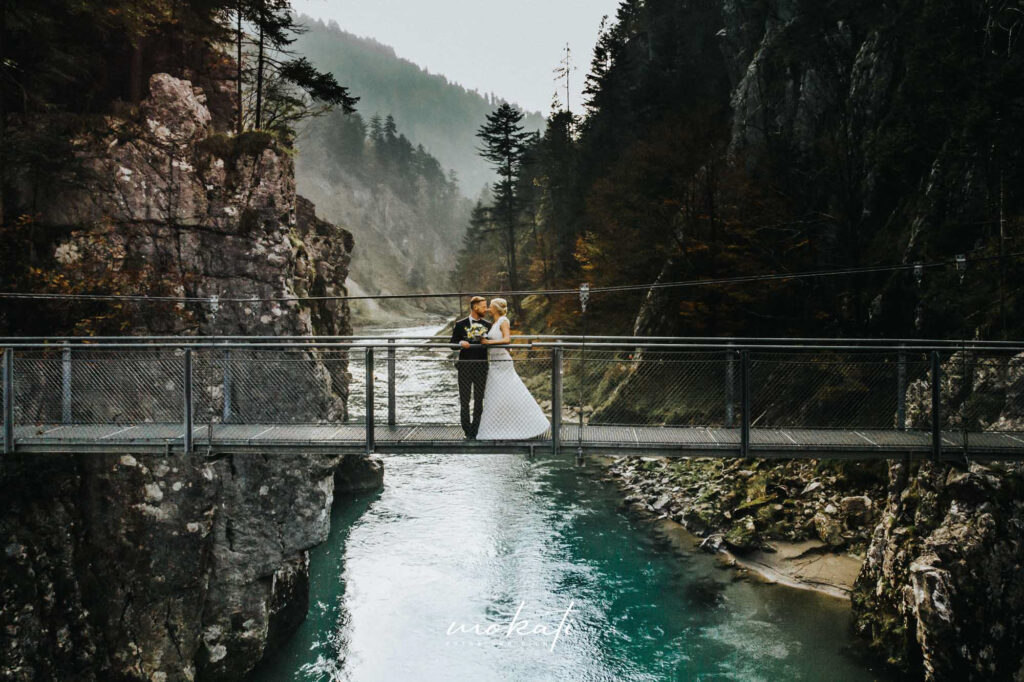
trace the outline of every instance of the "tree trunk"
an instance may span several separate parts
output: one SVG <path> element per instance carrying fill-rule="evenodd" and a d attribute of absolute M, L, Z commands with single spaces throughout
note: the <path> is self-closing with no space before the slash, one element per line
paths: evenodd
<path fill-rule="evenodd" d="M 141 101 L 143 97 L 143 88 L 142 84 L 143 78 L 143 52 L 141 44 L 135 44 L 132 48 L 129 77 L 130 98 L 132 105 L 138 105 Z"/>
<path fill-rule="evenodd" d="M 264 69 L 264 32 L 261 24 L 259 28 L 257 67 L 256 92 L 255 119 L 255 123 L 254 128 L 258 130 L 262 128 L 262 92 Z"/>
<path fill-rule="evenodd" d="M 242 134 L 244 125 L 244 114 L 242 94 L 243 86 L 243 45 L 242 16 L 243 12 L 242 7 L 242 0 L 238 0 L 236 9 L 237 15 L 236 37 L 237 65 L 237 80 L 236 84 L 237 106 L 237 114 L 236 130 L 237 134 Z"/>
<path fill-rule="evenodd" d="M 520 288 L 517 270 L 515 232 L 515 214 L 510 210 L 508 215 L 507 236 L 507 247 L 509 258 L 509 269 L 510 289 L 517 292 Z M 518 296 L 511 296 L 511 304 L 514 311 L 517 315 L 521 312 L 519 305 Z"/>

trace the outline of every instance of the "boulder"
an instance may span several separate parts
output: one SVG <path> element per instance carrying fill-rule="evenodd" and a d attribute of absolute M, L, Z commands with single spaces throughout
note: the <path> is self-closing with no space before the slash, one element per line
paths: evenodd
<path fill-rule="evenodd" d="M 830 514 L 823 512 L 817 512 L 813 518 L 813 523 L 815 531 L 819 539 L 824 543 L 832 547 L 838 547 L 843 545 L 846 541 L 842 534 L 843 528 L 838 519 Z"/>
<path fill-rule="evenodd" d="M 873 514 L 873 507 L 871 499 L 863 494 L 859 496 L 851 496 L 842 498 L 840 506 L 848 528 L 855 528 L 863 526 L 867 524 L 872 520 Z"/>
<path fill-rule="evenodd" d="M 744 553 L 749 552 L 755 549 L 759 546 L 759 540 L 755 523 L 749 516 L 735 521 L 723 537 L 725 544 L 738 553 Z"/>

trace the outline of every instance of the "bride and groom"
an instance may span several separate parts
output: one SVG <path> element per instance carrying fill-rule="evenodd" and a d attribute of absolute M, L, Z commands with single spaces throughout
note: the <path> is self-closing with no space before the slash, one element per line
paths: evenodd
<path fill-rule="evenodd" d="M 450 342 L 460 347 L 459 356 L 456 362 L 461 412 L 461 424 L 467 438 L 485 440 L 529 439 L 541 435 L 551 426 L 542 409 L 517 374 L 510 353 L 501 346 L 511 343 L 510 326 L 505 298 L 494 298 L 488 307 L 495 322 L 491 323 L 483 318 L 488 309 L 487 300 L 481 297 L 473 297 L 470 302 L 470 315 L 456 322 Z"/>

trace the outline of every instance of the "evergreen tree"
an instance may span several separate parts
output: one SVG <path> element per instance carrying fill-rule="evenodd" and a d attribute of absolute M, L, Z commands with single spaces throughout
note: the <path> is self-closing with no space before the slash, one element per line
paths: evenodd
<path fill-rule="evenodd" d="M 490 162 L 499 175 L 499 179 L 494 188 L 494 204 L 492 212 L 495 222 L 504 232 L 504 247 L 509 287 L 513 290 L 520 290 L 520 283 L 516 257 L 520 205 L 517 187 L 522 168 L 523 159 L 533 134 L 525 131 L 522 124 L 523 112 L 504 102 L 493 112 L 486 117 L 486 123 L 479 128 L 477 135 L 485 145 L 478 149 L 483 157 Z M 519 312 L 518 297 L 513 297 L 512 304 L 515 311 Z"/>
<path fill-rule="evenodd" d="M 335 107 L 341 107 L 344 112 L 352 113 L 358 100 L 329 73 L 319 71 L 304 57 L 296 57 L 289 47 L 304 29 L 296 23 L 290 7 L 290 0 L 238 0 L 235 8 L 240 80 L 246 72 L 242 66 L 243 18 L 251 22 L 255 32 L 255 71 L 252 88 L 254 103 L 249 119 L 254 129 L 279 130 L 291 134 L 293 125 L 300 120 L 325 113 Z M 316 106 L 310 106 L 306 100 L 314 102 Z"/>

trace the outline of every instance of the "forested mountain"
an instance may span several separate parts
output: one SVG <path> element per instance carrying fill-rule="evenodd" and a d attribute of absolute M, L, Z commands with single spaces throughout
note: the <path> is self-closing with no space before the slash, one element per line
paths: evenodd
<path fill-rule="evenodd" d="M 398 57 L 393 49 L 372 39 L 359 37 L 341 30 L 335 22 L 326 23 L 301 14 L 298 19 L 308 30 L 298 38 L 292 47 L 319 67 L 330 72 L 359 96 L 358 111 L 367 122 L 376 114 L 384 117 L 391 115 L 410 140 L 425 147 L 445 167 L 456 171 L 460 187 L 466 196 L 476 197 L 484 184 L 492 182 L 495 176 L 476 152 L 477 143 L 474 132 L 489 112 L 502 101 L 491 94 L 481 94 L 448 81 L 444 76 L 429 73 L 412 62 Z M 545 124 L 542 115 L 531 113 L 523 121 L 530 130 L 541 130 Z"/>
<path fill-rule="evenodd" d="M 455 255 L 469 217 L 471 202 L 460 194 L 457 180 L 420 144 L 414 144 L 399 129 L 394 117 L 374 115 L 366 120 L 360 115 L 337 111 L 310 121 L 298 138 L 299 153 L 296 159 L 296 180 L 299 191 L 314 201 L 325 218 L 345 226 L 355 234 L 357 256 L 353 261 L 348 284 L 355 294 L 437 290 L 447 283 L 455 264 Z M 390 313 L 413 314 L 416 308 L 408 302 L 390 301 L 382 307 L 372 302 L 357 302 L 353 307 L 357 317 L 384 321 Z"/>
<path fill-rule="evenodd" d="M 520 284 L 530 287 L 608 285 L 949 261 L 963 254 L 968 265 L 893 272 L 594 296 L 591 312 L 604 331 L 687 334 L 997 337 L 1021 333 L 1021 260 L 999 255 L 1020 251 L 1024 178 L 1024 57 L 1017 37 L 1023 22 L 1010 3 L 895 2 L 782 2 L 726 3 L 715 0 L 625 0 L 598 40 L 588 80 L 589 107 L 581 120 L 564 113 L 552 116 L 541 139 L 522 148 L 515 197 L 520 207 L 515 246 Z M 475 259 L 495 256 L 512 265 L 489 205 L 478 206 L 462 260 L 464 273 L 480 272 Z M 578 301 L 567 296 L 531 306 L 534 327 L 579 328 Z M 507 287 L 512 280 L 507 268 L 480 285 Z"/>

